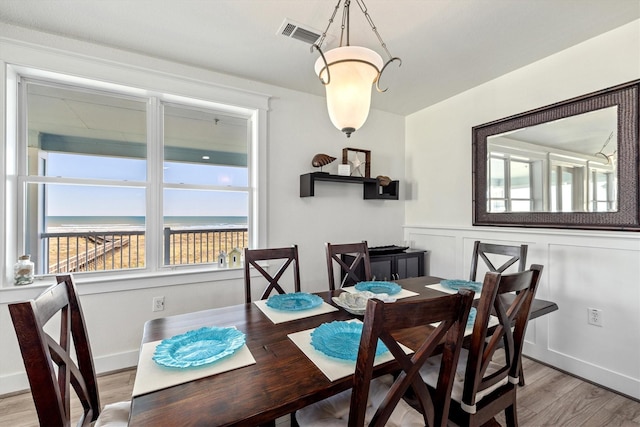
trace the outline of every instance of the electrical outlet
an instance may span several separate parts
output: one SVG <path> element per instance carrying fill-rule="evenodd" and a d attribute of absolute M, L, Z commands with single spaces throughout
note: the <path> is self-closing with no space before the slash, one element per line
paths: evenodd
<path fill-rule="evenodd" d="M 163 311 L 164 309 L 165 300 L 164 296 L 157 296 L 159 297 L 154 297 L 152 303 L 152 311 L 156 312 L 157 311 Z"/>
<path fill-rule="evenodd" d="M 592 308 L 588 308 L 588 324 L 589 324 L 602 327 L 603 325 L 603 313 L 601 309 Z"/>

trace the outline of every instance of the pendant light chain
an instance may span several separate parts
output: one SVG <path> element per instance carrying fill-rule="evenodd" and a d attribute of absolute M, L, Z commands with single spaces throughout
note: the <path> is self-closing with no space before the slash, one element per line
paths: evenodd
<path fill-rule="evenodd" d="M 338 1 L 335 7 L 332 15 L 329 20 L 328 24 L 317 43 L 313 44 L 311 47 L 311 52 L 313 52 L 313 47 L 319 48 L 323 43 L 326 37 L 326 35 L 330 27 L 334 21 L 336 15 L 339 7 L 342 0 L 338 0 Z"/>
<path fill-rule="evenodd" d="M 356 0 L 359 6 L 371 28 L 388 57 L 390 59 L 394 59 L 388 49 L 386 44 L 379 33 L 375 24 L 369 13 L 366 5 L 363 0 Z M 345 45 L 350 46 L 349 35 L 349 12 L 350 0 L 345 0 L 344 9 L 342 18 L 340 42 L 339 46 L 343 46 L 343 40 L 345 27 L 347 31 L 347 41 Z M 313 51 L 314 47 L 318 48 L 321 47 L 326 37 L 327 33 L 334 21 L 342 0 L 338 0 L 338 1 L 330 18 L 328 24 L 317 43 L 311 46 L 310 50 Z"/>
<path fill-rule="evenodd" d="M 368 12 L 368 10 L 363 0 L 356 0 L 360 8 L 368 22 L 372 30 L 377 37 L 381 45 L 389 58 L 389 59 L 393 58 L 388 49 L 385 43 L 377 30 L 377 28 Z"/>
<path fill-rule="evenodd" d="M 345 28 L 347 32 L 346 42 L 346 46 L 350 46 L 349 27 L 349 14 L 350 0 L 345 0 L 344 8 L 342 18 L 341 33 L 340 42 L 340 46 L 343 46 L 343 39 Z"/>

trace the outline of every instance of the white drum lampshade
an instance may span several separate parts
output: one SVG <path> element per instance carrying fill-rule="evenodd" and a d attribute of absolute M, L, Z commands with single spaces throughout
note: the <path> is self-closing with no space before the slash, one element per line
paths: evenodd
<path fill-rule="evenodd" d="M 330 118 L 334 125 L 349 136 L 363 125 L 368 116 L 370 107 L 372 86 L 378 77 L 383 66 L 383 61 L 380 55 L 374 51 L 367 48 L 356 46 L 343 46 L 331 50 L 325 53 L 326 64 L 322 57 L 315 62 L 315 71 L 322 81 L 330 81 L 326 86 L 327 105 Z"/>

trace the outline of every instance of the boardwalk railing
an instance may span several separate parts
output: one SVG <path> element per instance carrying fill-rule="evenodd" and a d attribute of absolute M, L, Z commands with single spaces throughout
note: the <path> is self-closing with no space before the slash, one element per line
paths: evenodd
<path fill-rule="evenodd" d="M 222 251 L 228 253 L 235 248 L 243 248 L 248 246 L 248 233 L 246 228 L 206 229 L 172 229 L 168 227 L 164 229 L 164 265 L 194 264 L 201 263 L 217 262 L 218 255 Z"/>
<path fill-rule="evenodd" d="M 40 234 L 44 245 L 43 268 L 37 269 L 42 274 L 53 274 L 66 272 L 99 271 L 141 268 L 145 267 L 145 232 L 129 230 L 123 231 L 88 231 Z M 246 228 L 221 229 L 178 229 L 164 228 L 164 265 L 179 265 L 216 262 L 220 251 L 228 252 L 237 247 L 242 248 L 248 245 L 248 234 Z"/>

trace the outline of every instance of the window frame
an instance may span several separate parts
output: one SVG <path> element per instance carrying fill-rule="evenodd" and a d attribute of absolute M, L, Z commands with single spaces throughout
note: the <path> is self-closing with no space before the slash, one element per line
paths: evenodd
<path fill-rule="evenodd" d="M 513 156 L 509 153 L 497 151 L 490 152 L 490 159 L 502 160 L 503 165 L 502 172 L 504 175 L 504 182 L 502 189 L 504 197 L 493 197 L 491 193 L 494 186 L 492 183 L 492 173 L 493 169 L 492 162 L 488 162 L 487 172 L 488 180 L 487 208 L 491 211 L 491 207 L 494 202 L 503 202 L 506 210 L 510 212 L 514 201 L 521 202 L 528 202 L 530 207 L 529 213 L 534 209 L 534 195 L 540 192 L 535 183 L 531 178 L 531 174 L 533 174 L 534 160 L 523 158 L 519 156 Z M 512 176 L 511 171 L 512 167 L 512 163 L 520 163 L 529 165 L 529 198 L 520 198 L 512 196 Z"/>
<path fill-rule="evenodd" d="M 103 94 L 144 99 L 148 102 L 147 117 L 147 180 L 143 185 L 146 190 L 146 247 L 162 248 L 162 213 L 153 216 L 152 212 L 161 212 L 164 183 L 162 177 L 163 145 L 161 137 L 162 133 L 157 113 L 161 104 L 166 103 L 209 110 L 226 111 L 246 118 L 250 136 L 248 143 L 247 166 L 249 175 L 247 192 L 249 200 L 247 225 L 250 245 L 257 246 L 266 240 L 266 205 L 265 188 L 258 185 L 266 174 L 265 144 L 268 97 L 237 91 L 238 98 L 249 102 L 224 102 L 229 96 L 229 89 L 225 87 L 219 100 L 205 96 L 195 97 L 189 94 L 180 95 L 166 91 L 142 89 L 127 83 L 108 83 L 97 78 L 77 77 L 64 72 L 53 72 L 31 67 L 3 64 L 6 87 L 6 132 L 7 138 L 5 146 L 5 204 L 4 208 L 6 239 L 3 248 L 5 287 L 12 287 L 12 265 L 25 247 L 24 196 L 22 189 L 24 184 L 26 159 L 26 112 L 19 100 L 18 89 L 24 79 L 41 83 L 67 86 L 77 90 L 88 89 Z M 82 273 L 99 281 L 103 276 L 106 280 L 116 279 L 120 276 L 131 278 L 162 274 L 171 271 L 182 273 L 212 271 L 212 264 L 164 265 L 163 251 L 157 248 L 153 256 L 147 251 L 145 268 L 89 272 Z M 49 281 L 53 275 L 45 274 L 36 281 Z M 141 183 L 132 183 L 124 186 L 140 187 Z M 205 92 L 219 92 L 214 88 Z M 123 182 L 117 181 L 117 186 L 122 186 Z M 59 182 L 71 180 L 62 178 Z M 252 104 L 246 107 L 237 105 Z M 191 85 L 199 87 L 202 83 Z M 156 205 L 161 209 L 152 209 Z"/>

